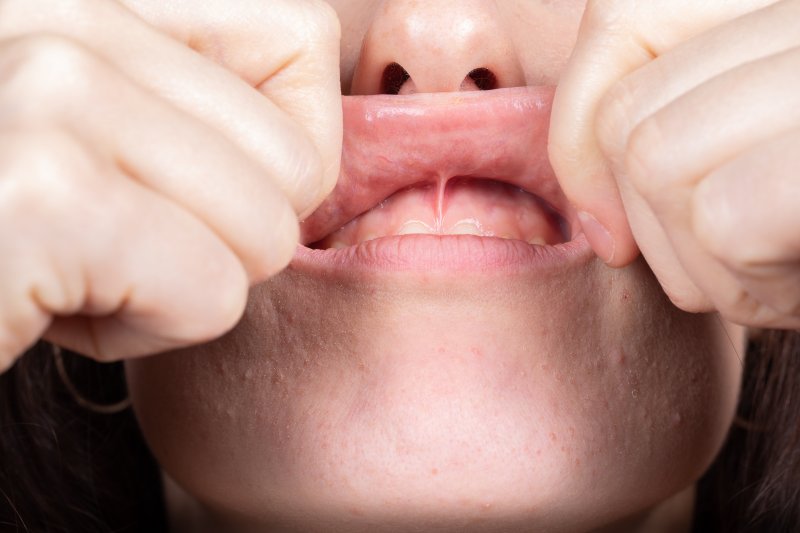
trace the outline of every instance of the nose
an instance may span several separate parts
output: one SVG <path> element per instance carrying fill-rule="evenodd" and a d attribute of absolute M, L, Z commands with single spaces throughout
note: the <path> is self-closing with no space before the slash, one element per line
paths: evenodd
<path fill-rule="evenodd" d="M 525 85 L 524 72 L 499 8 L 500 0 L 386 0 L 377 11 L 363 42 L 361 54 L 355 69 L 351 90 L 351 94 L 408 94 L 418 92 L 447 92 L 465 90 L 482 90 Z"/>

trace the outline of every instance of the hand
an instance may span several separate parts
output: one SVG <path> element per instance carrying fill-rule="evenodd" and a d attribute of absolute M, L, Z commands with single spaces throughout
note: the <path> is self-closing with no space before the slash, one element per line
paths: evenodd
<path fill-rule="evenodd" d="M 243 313 L 248 287 L 279 271 L 291 260 L 299 235 L 297 218 L 311 211 L 333 187 L 338 176 L 341 147 L 341 95 L 339 87 L 339 26 L 335 15 L 325 2 L 310 0 L 218 0 L 71 0 L 4 0 L 0 8 L 0 370 L 40 337 L 101 360 L 149 354 L 212 339 L 230 329 Z"/>
<path fill-rule="evenodd" d="M 800 132 L 800 3 L 796 0 L 720 0 L 707 2 L 664 0 L 650 2 L 620 1 L 589 1 L 575 50 L 554 102 L 550 144 L 551 159 L 567 196 L 583 213 L 584 231 L 598 255 L 614 267 L 627 265 L 638 255 L 637 244 L 673 303 L 688 311 L 719 311 L 726 319 L 754 327 L 800 328 Z"/>

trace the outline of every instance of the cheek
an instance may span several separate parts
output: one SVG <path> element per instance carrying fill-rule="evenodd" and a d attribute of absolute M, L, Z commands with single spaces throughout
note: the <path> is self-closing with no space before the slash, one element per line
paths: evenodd
<path fill-rule="evenodd" d="M 564 287 L 522 279 L 486 281 L 468 291 L 438 283 L 433 286 L 393 283 L 390 291 L 377 284 L 317 283 L 290 270 L 254 291 L 246 317 L 233 333 L 205 347 L 128 363 L 128 376 L 137 414 L 149 443 L 165 470 L 189 492 L 212 508 L 235 512 L 272 523 L 290 524 L 298 516 L 313 514 L 335 523 L 361 518 L 383 523 L 413 519 L 430 525 L 439 520 L 511 520 L 567 532 L 612 521 L 652 505 L 689 485 L 708 465 L 721 444 L 734 413 L 741 365 L 727 334 L 716 317 L 681 313 L 664 299 L 645 267 L 640 263 L 624 271 L 610 271 L 599 265 Z"/>

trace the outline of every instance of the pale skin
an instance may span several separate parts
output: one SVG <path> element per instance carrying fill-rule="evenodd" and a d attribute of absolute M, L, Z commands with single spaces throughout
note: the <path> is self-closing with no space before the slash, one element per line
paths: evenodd
<path fill-rule="evenodd" d="M 689 523 L 692 485 L 713 458 L 732 419 L 740 374 L 743 327 L 799 327 L 798 260 L 800 39 L 795 28 L 800 2 L 759 0 L 732 2 L 533 1 L 300 0 L 67 2 L 8 0 L 0 4 L 0 152 L 0 227 L 16 229 L 0 238 L 0 356 L 7 367 L 40 337 L 103 361 L 125 359 L 137 416 L 168 481 L 174 529 L 194 531 L 393 531 L 415 527 L 459 531 L 672 531 Z M 565 271 L 539 277 L 523 274 L 356 277 L 347 273 L 321 277 L 293 259 L 301 221 L 331 193 L 339 174 L 342 128 L 341 93 L 375 94 L 376 74 L 390 60 L 408 68 L 415 92 L 459 91 L 478 53 L 512 86 L 557 85 L 548 148 L 560 185 L 581 216 L 594 255 Z"/>

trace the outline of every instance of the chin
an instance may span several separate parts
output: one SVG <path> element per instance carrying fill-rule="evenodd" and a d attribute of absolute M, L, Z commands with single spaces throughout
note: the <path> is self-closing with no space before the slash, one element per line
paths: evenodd
<path fill-rule="evenodd" d="M 717 316 L 682 313 L 666 300 L 644 262 L 616 272 L 595 261 L 579 238 L 557 263 L 460 269 L 456 275 L 444 268 L 394 269 L 353 268 L 331 273 L 329 265 L 305 249 L 287 271 L 253 290 L 245 317 L 236 329 L 213 344 L 127 363 L 129 384 L 137 415 L 146 438 L 167 475 L 210 512 L 274 531 L 590 531 L 641 513 L 689 486 L 702 474 L 722 444 L 734 412 L 741 369 L 737 350 Z M 453 246 L 431 241 L 441 268 L 441 249 Z M 419 255 L 419 243 L 408 245 Z"/>
<path fill-rule="evenodd" d="M 221 523 L 243 523 L 242 531 L 566 531 L 590 531 L 642 513 L 691 485 L 705 470 L 723 442 L 734 413 L 742 367 L 734 343 L 717 315 L 686 314 L 669 303 L 644 261 L 612 271 L 594 257 L 549 164 L 546 147 L 553 88 L 525 87 L 475 94 L 345 97 L 342 173 L 332 194 L 302 225 L 303 240 L 289 269 L 252 290 L 244 318 L 232 332 L 211 344 L 128 363 L 129 387 L 144 435 L 167 475 Z"/>

